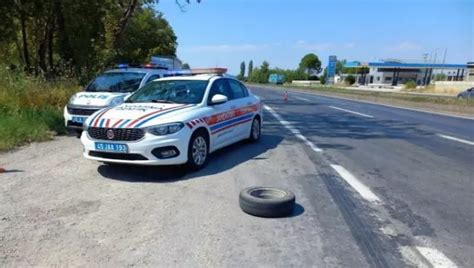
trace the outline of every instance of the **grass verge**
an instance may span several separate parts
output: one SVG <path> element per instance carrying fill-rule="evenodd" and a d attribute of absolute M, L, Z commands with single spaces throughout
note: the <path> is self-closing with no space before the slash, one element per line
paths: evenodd
<path fill-rule="evenodd" d="M 36 141 L 43 141 L 51 139 L 54 135 L 67 133 L 63 121 L 62 110 L 71 95 L 79 89 L 74 82 L 65 80 L 52 82 L 47 82 L 39 79 L 35 79 L 27 76 L 22 73 L 12 72 L 0 65 L 0 151 L 8 150 L 24 144 Z"/>

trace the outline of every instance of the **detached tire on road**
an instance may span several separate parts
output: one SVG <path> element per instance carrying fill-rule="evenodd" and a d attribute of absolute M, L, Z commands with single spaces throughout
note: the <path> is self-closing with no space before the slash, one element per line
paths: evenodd
<path fill-rule="evenodd" d="M 252 215 L 260 217 L 282 217 L 290 215 L 294 209 L 295 201 L 295 195 L 291 191 L 270 187 L 250 187 L 241 191 L 239 197 L 239 204 L 241 209 L 245 212 Z"/>

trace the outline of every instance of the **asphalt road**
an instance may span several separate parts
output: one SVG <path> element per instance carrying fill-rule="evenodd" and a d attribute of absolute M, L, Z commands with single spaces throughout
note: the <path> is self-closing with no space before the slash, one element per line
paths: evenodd
<path fill-rule="evenodd" d="M 458 265 L 468 267 L 474 264 L 474 120 L 420 112 L 304 93 L 290 92 L 288 102 L 283 101 L 283 91 L 258 88 L 253 88 L 253 92 L 261 97 L 263 101 L 317 147 L 321 149 L 323 157 L 332 163 L 342 166 L 380 198 L 383 204 L 374 207 L 383 215 L 380 222 L 389 221 L 399 226 L 402 236 L 411 237 L 412 243 L 434 248 Z"/>
<path fill-rule="evenodd" d="M 0 175 L 0 266 L 52 265 L 187 266 L 199 267 L 244 266 L 391 267 L 421 266 L 470 267 L 474 266 L 474 249 L 473 158 L 474 152 L 473 121 L 378 106 L 305 94 L 291 93 L 288 102 L 283 101 L 281 91 L 254 88 L 253 92 L 262 97 L 266 108 L 262 140 L 256 144 L 240 143 L 216 152 L 207 167 L 199 172 L 189 173 L 178 167 L 147 167 L 109 166 L 83 159 L 80 141 L 72 137 L 60 137 L 50 142 L 32 144 L 9 153 L 0 154 L 0 165 L 9 171 Z M 237 198 L 240 190 L 252 185 L 267 185 L 288 188 L 296 194 L 297 207 L 290 217 L 278 219 L 266 219 L 250 216 L 239 210 Z"/>

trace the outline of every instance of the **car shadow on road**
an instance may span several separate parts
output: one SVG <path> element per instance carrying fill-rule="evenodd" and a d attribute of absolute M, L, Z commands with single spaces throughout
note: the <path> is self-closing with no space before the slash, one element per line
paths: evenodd
<path fill-rule="evenodd" d="M 273 130 L 265 129 L 262 134 L 261 139 L 255 143 L 250 143 L 245 140 L 219 150 L 211 154 L 207 166 L 198 171 L 192 172 L 182 165 L 176 166 L 143 166 L 121 165 L 115 165 L 103 164 L 98 167 L 98 172 L 105 178 L 130 182 L 145 182 L 168 183 L 182 180 L 193 179 L 221 173 L 250 160 L 259 161 L 266 159 L 262 154 L 277 147 L 282 141 L 284 136 L 280 134 L 275 134 Z"/>

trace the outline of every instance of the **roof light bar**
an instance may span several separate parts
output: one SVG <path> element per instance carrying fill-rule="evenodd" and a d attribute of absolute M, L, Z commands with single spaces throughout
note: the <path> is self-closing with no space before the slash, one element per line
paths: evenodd
<path fill-rule="evenodd" d="M 191 69 L 191 73 L 194 75 L 201 74 L 215 74 L 219 75 L 224 74 L 228 71 L 227 70 L 226 68 L 197 68 L 195 69 Z"/>

